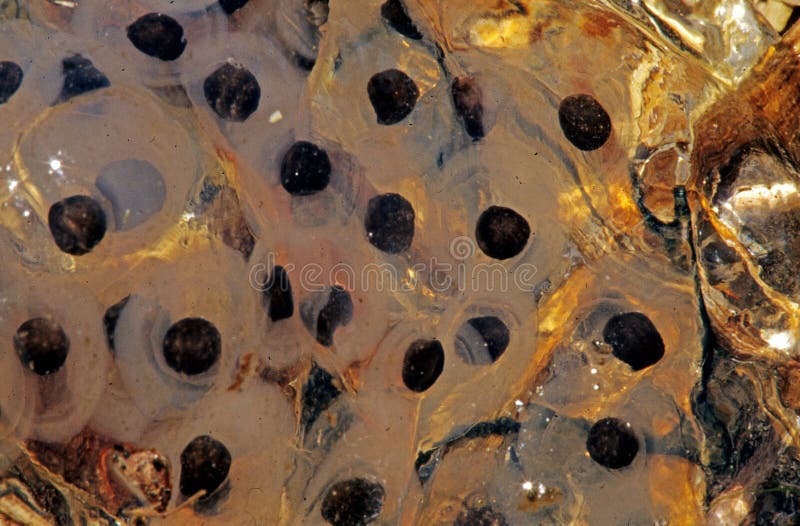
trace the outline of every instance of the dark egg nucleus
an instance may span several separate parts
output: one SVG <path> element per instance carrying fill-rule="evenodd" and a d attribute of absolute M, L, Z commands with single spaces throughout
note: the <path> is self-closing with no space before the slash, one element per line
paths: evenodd
<path fill-rule="evenodd" d="M 75 195 L 54 203 L 49 209 L 48 218 L 50 232 L 56 244 L 63 252 L 73 255 L 84 255 L 91 251 L 104 238 L 107 228 L 106 215 L 99 203 L 93 198 L 83 195 Z"/>
<path fill-rule="evenodd" d="M 403 252 L 409 248 L 413 240 L 414 230 L 415 213 L 411 203 L 399 194 L 390 193 L 373 197 L 368 203 L 367 211 L 364 222 L 364 226 L 370 243 L 381 251 L 392 254 Z"/>
<path fill-rule="evenodd" d="M 0 61 L 0 104 L 7 102 L 17 91 L 21 85 L 24 76 L 22 68 L 14 62 L 10 61 Z"/>
<path fill-rule="evenodd" d="M 305 299 L 301 305 L 300 313 L 304 323 L 314 336 L 318 343 L 324 346 L 329 347 L 333 345 L 335 331 L 340 327 L 349 324 L 353 316 L 353 303 L 349 292 L 337 285 L 329 288 L 328 290 L 316 293 Z"/>
<path fill-rule="evenodd" d="M 220 6 L 226 14 L 232 14 L 237 10 L 243 7 L 247 4 L 249 0 L 219 0 L 219 4 Z"/>
<path fill-rule="evenodd" d="M 327 491 L 322 500 L 320 511 L 324 520 L 334 526 L 359 526 L 366 525 L 375 521 L 381 513 L 385 496 L 385 490 L 381 484 L 362 478 L 354 478 L 335 483 Z"/>
<path fill-rule="evenodd" d="M 293 315 L 294 309 L 294 305 L 291 286 L 288 274 L 284 268 L 276 265 L 273 270 L 263 288 L 263 303 L 267 310 L 268 315 L 272 321 L 277 321 L 289 318 Z"/>
<path fill-rule="evenodd" d="M 14 347 L 22 364 L 37 374 L 43 376 L 56 372 L 64 365 L 70 348 L 70 342 L 62 327 L 54 321 L 48 318 L 39 317 L 27 320 L 18 327 L 13 339 Z"/>
<path fill-rule="evenodd" d="M 259 83 L 253 74 L 243 66 L 237 64 L 227 63 L 218 68 L 206 78 L 203 85 L 204 95 L 208 104 L 219 117 L 225 120 L 236 122 L 244 121 L 258 109 L 261 93 Z"/>
<path fill-rule="evenodd" d="M 399 123 L 413 111 L 420 94 L 416 83 L 403 71 L 396 69 L 389 69 L 373 75 L 368 82 L 367 91 L 369 99 L 375 112 L 378 124 L 391 125 Z"/>
<path fill-rule="evenodd" d="M 66 101 L 76 96 L 110 86 L 110 82 L 106 76 L 98 69 L 94 65 L 90 60 L 80 55 L 73 55 L 62 60 L 62 65 L 64 77 L 64 81 L 58 102 Z"/>
<path fill-rule="evenodd" d="M 664 356 L 665 346 L 662 337 L 650 319 L 642 313 L 636 312 L 629 312 L 616 315 L 609 319 L 603 330 L 603 337 L 606 343 L 612 346 L 614 356 L 629 365 L 636 371 L 652 366 Z"/>
<path fill-rule="evenodd" d="M 584 151 L 596 150 L 605 144 L 611 134 L 612 128 L 610 117 L 604 108 L 592 96 L 582 94 L 565 97 L 561 102 L 558 109 L 559 122 L 565 137 L 577 148 Z"/>
<path fill-rule="evenodd" d="M 316 326 L 316 337 L 318 342 L 326 346 L 331 346 L 333 342 L 333 335 L 335 331 L 339 326 L 346 325 L 352 320 L 353 312 L 353 305 L 350 293 L 338 286 L 333 286 L 330 291 L 328 300 L 319 313 Z"/>
<path fill-rule="evenodd" d="M 139 18 L 127 27 L 127 36 L 131 43 L 140 51 L 145 54 L 159 59 L 163 61 L 171 61 L 180 57 L 187 45 L 183 28 L 179 22 L 170 16 L 158 13 L 149 13 Z"/>
<path fill-rule="evenodd" d="M 619 469 L 630 465 L 639 451 L 639 442 L 629 424 L 617 418 L 605 418 L 596 422 L 590 429 L 586 444 L 587 450 L 594 461 L 603 466 L 612 469 Z"/>
<path fill-rule="evenodd" d="M 329 184 L 331 172 L 331 164 L 327 152 L 318 146 L 308 141 L 297 141 L 287 150 L 282 159 L 280 177 L 282 186 L 291 195 L 310 195 L 325 189 Z"/>
<path fill-rule="evenodd" d="M 451 93 L 456 111 L 462 121 L 464 128 L 467 133 L 474 141 L 484 137 L 482 93 L 474 77 L 466 76 L 462 76 L 454 79 L 451 86 Z"/>
<path fill-rule="evenodd" d="M 201 374 L 209 370 L 219 359 L 221 352 L 221 335 L 215 326 L 210 322 L 202 318 L 184 318 L 174 323 L 168 330 L 163 340 L 163 354 L 167 365 L 177 372 L 189 375 Z"/>
<path fill-rule="evenodd" d="M 421 39 L 422 35 L 417 28 L 409 16 L 406 9 L 401 0 L 387 0 L 381 7 L 381 16 L 394 30 L 406 37 L 415 40 Z"/>
<path fill-rule="evenodd" d="M 221 442 L 207 435 L 195 437 L 185 448 L 180 455 L 180 463 L 181 467 L 179 484 L 180 492 L 186 496 L 192 496 L 202 490 L 206 491 L 205 498 L 223 484 L 227 477 L 232 463 L 232 457 L 227 447 Z"/>
<path fill-rule="evenodd" d="M 412 343 L 407 350 L 403 360 L 402 377 L 404 384 L 411 390 L 415 392 L 423 392 L 433 386 L 443 371 L 445 357 L 443 347 L 438 340 L 419 339 Z"/>
<path fill-rule="evenodd" d="M 484 365 L 494 363 L 505 352 L 510 340 L 510 333 L 505 323 L 499 318 L 495 316 L 481 316 L 470 319 L 460 327 L 456 334 L 455 348 L 457 353 L 466 363 L 476 365 Z"/>
<path fill-rule="evenodd" d="M 515 211 L 509 208 L 498 206 L 490 206 L 479 216 L 475 230 L 475 238 L 480 249 L 488 256 L 495 259 L 502 260 L 516 256 L 525 248 L 531 233 L 528 221 Z"/>

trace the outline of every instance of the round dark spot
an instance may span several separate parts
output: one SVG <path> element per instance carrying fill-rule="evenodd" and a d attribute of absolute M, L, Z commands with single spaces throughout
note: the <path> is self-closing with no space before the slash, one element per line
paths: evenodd
<path fill-rule="evenodd" d="M 51 234 L 56 244 L 63 252 L 73 255 L 82 255 L 88 253 L 103 239 L 107 228 L 106 216 L 102 208 L 97 201 L 90 197 L 82 195 L 75 195 L 54 203 L 49 210 L 48 221 Z"/>
<path fill-rule="evenodd" d="M 15 349 L 23 365 L 39 375 L 48 375 L 57 371 L 64 365 L 69 351 L 70 343 L 68 338 L 60 325 L 47 318 L 33 318 L 21 324 L 15 334 L 13 340 Z"/>
<path fill-rule="evenodd" d="M 603 335 L 605 342 L 612 346 L 614 356 L 631 366 L 632 370 L 640 370 L 653 365 L 661 359 L 665 352 L 664 343 L 657 329 L 648 317 L 638 312 L 629 312 L 616 315 L 609 319 L 604 328 Z"/>
<path fill-rule="evenodd" d="M 260 97 L 260 87 L 256 78 L 250 71 L 243 66 L 227 63 L 218 68 L 205 79 L 203 87 L 205 97 L 209 105 L 219 117 L 226 120 L 240 122 L 245 120 L 258 108 Z"/>
<path fill-rule="evenodd" d="M 531 232 L 529 224 L 521 215 L 509 208 L 497 206 L 491 206 L 484 211 L 478 219 L 475 231 L 475 236 L 479 247 L 486 255 L 492 258 L 502 260 L 516 256 L 525 248 Z"/>
<path fill-rule="evenodd" d="M 294 143 L 284 155 L 281 166 L 281 184 L 287 192 L 293 195 L 309 195 L 320 191 L 327 187 L 330 181 L 331 167 L 329 158 L 325 150 L 307 141 L 299 141 Z"/>
<path fill-rule="evenodd" d="M 232 462 L 231 454 L 223 443 L 207 435 L 203 435 L 195 438 L 185 447 L 180 456 L 181 471 L 179 485 L 181 493 L 186 496 L 191 496 L 202 490 L 206 491 L 206 497 L 222 485 L 228 475 Z"/>
<path fill-rule="evenodd" d="M 231 14 L 235 11 L 241 8 L 248 3 L 249 0 L 218 0 L 221 7 L 226 14 Z"/>
<path fill-rule="evenodd" d="M 409 248 L 413 240 L 415 215 L 412 205 L 400 194 L 390 193 L 373 197 L 368 203 L 364 224 L 369 242 L 381 251 L 392 254 L 403 252 Z"/>
<path fill-rule="evenodd" d="M 326 347 L 333 345 L 333 333 L 340 327 L 347 325 L 353 318 L 353 300 L 348 292 L 338 285 L 334 285 L 328 292 L 308 301 L 305 306 L 306 312 L 300 313 L 307 325 L 312 328 L 318 342 Z M 321 302 L 324 296 L 328 296 L 324 303 Z M 310 312 L 317 311 L 316 318 Z M 316 319 L 316 323 L 311 321 Z"/>
<path fill-rule="evenodd" d="M 0 61 L 0 104 L 6 103 L 13 94 L 19 89 L 23 79 L 23 69 L 17 64 L 10 61 Z"/>
<path fill-rule="evenodd" d="M 90 60 L 80 55 L 73 55 L 62 60 L 62 65 L 64 77 L 64 81 L 60 95 L 57 102 L 63 102 L 79 95 L 110 86 L 110 82 L 103 72 L 97 69 Z"/>
<path fill-rule="evenodd" d="M 221 336 L 216 327 L 210 322 L 202 318 L 184 318 L 173 324 L 168 330 L 163 340 L 163 353 L 167 364 L 175 371 L 189 375 L 199 374 L 208 371 L 217 361 L 221 353 Z"/>
<path fill-rule="evenodd" d="M 406 9 L 401 0 L 387 0 L 381 7 L 381 16 L 391 27 L 401 34 L 411 39 L 418 40 L 422 38 L 422 35 L 417 28 L 407 13 Z"/>
<path fill-rule="evenodd" d="M 617 469 L 630 465 L 639 451 L 639 443 L 629 424 L 615 418 L 605 418 L 595 423 L 590 430 L 586 444 L 587 450 L 594 461 L 610 469 Z"/>
<path fill-rule="evenodd" d="M 493 363 L 505 352 L 510 340 L 510 334 L 508 328 L 502 320 L 495 316 L 483 316 L 470 319 L 460 327 L 456 334 L 455 348 L 458 355 L 467 363 L 477 365 L 484 365 Z"/>
<path fill-rule="evenodd" d="M 565 136 L 571 143 L 579 149 L 585 151 L 595 150 L 604 145 L 610 136 L 612 129 L 610 118 L 606 111 L 593 97 L 583 94 L 568 96 L 560 103 L 558 111 L 560 125 Z"/>
<path fill-rule="evenodd" d="M 427 340 L 421 339 L 412 343 L 407 350 L 403 361 L 402 378 L 405 385 L 414 392 L 424 392 L 434 384 L 443 371 L 445 357 L 443 348 L 439 340 Z"/>
<path fill-rule="evenodd" d="M 282 266 L 275 266 L 263 289 L 263 303 L 267 310 L 269 318 L 273 321 L 277 321 L 289 318 L 293 315 L 294 309 L 294 305 L 291 286 L 288 274 Z"/>
<path fill-rule="evenodd" d="M 160 471 L 166 468 L 167 466 L 161 459 L 157 458 L 156 458 L 152 460 L 152 463 L 153 467 L 156 471 Z"/>
<path fill-rule="evenodd" d="M 187 44 L 182 26 L 172 17 L 157 13 L 149 13 L 139 18 L 127 27 L 127 35 L 132 44 L 140 51 L 145 54 L 166 61 L 176 60 L 183 52 Z"/>
<path fill-rule="evenodd" d="M 465 130 L 470 137 L 476 141 L 484 137 L 485 133 L 483 122 L 483 116 L 482 93 L 475 79 L 469 76 L 462 76 L 454 79 L 451 85 L 451 93 L 457 114 L 461 118 Z"/>
<path fill-rule="evenodd" d="M 378 123 L 384 125 L 391 125 L 400 122 L 412 112 L 419 96 L 419 91 L 414 81 L 403 72 L 397 69 L 389 69 L 373 75 L 369 80 L 367 88 L 369 99 L 375 111 Z"/>
<path fill-rule="evenodd" d="M 385 492 L 381 484 L 361 478 L 354 478 L 335 483 L 329 488 L 322 501 L 321 508 L 321 515 L 326 522 L 335 526 L 364 526 L 374 521 L 379 515 L 382 510 Z"/>

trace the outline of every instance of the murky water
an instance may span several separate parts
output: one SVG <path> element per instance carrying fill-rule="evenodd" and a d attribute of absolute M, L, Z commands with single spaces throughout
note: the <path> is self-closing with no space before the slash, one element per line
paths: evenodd
<path fill-rule="evenodd" d="M 0 284 L 0 469 L 0 517 L 9 524 L 514 524 L 795 524 L 800 518 L 798 438 L 797 247 L 797 59 L 800 34 L 790 8 L 777 1 L 499 1 L 183 0 L 0 1 Z"/>

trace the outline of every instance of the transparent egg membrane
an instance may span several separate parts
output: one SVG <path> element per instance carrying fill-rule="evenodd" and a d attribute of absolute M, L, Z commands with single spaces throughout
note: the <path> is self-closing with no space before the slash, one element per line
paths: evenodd
<path fill-rule="evenodd" d="M 0 516 L 6 524 L 532 524 L 790 524 L 798 520 L 797 394 L 797 281 L 790 266 L 796 255 L 796 145 L 788 121 L 757 97 L 770 74 L 769 58 L 781 36 L 764 19 L 788 24 L 787 11 L 769 2 L 481 1 L 195 0 L 180 1 L 0 1 L 0 248 L 4 264 L 0 277 Z"/>

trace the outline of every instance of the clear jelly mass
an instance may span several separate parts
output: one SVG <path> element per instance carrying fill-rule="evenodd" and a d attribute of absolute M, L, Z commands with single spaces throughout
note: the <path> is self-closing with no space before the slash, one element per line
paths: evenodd
<path fill-rule="evenodd" d="M 800 145 L 795 126 L 800 78 L 794 71 L 800 34 L 791 6 L 779 0 L 648 1 L 595 0 L 185 0 L 15 0 L 0 2 L 0 448 L 0 524 L 74 524 L 449 524 L 461 526 L 535 524 L 796 524 L 800 519 L 798 287 L 795 272 Z"/>

